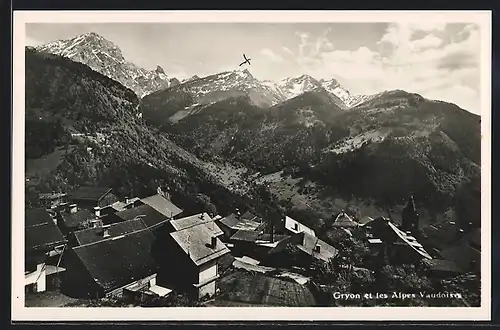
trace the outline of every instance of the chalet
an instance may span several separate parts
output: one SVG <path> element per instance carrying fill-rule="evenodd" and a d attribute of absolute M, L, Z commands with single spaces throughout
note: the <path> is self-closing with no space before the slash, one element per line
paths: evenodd
<path fill-rule="evenodd" d="M 68 199 L 71 203 L 75 203 L 81 208 L 87 208 L 93 210 L 95 206 L 101 208 L 113 204 L 119 200 L 112 192 L 112 188 L 103 187 L 83 186 L 68 195 Z"/>
<path fill-rule="evenodd" d="M 292 218 L 288 216 L 285 216 L 285 229 L 291 233 L 294 234 L 304 232 L 312 236 L 316 236 L 314 230 L 304 225 Z"/>
<path fill-rule="evenodd" d="M 371 246 L 376 246 L 384 252 L 390 260 L 396 263 L 410 263 L 417 262 L 424 259 L 433 259 L 431 256 L 409 231 L 405 232 L 400 229 L 388 219 L 383 217 L 378 217 L 364 226 L 368 233 L 369 241 Z M 382 240 L 382 244 L 374 240 L 376 239 Z"/>
<path fill-rule="evenodd" d="M 75 231 L 72 235 L 72 240 L 75 241 L 71 244 L 74 246 L 84 245 L 123 235 L 142 230 L 147 228 L 144 222 L 140 219 L 135 219 L 107 225 L 103 225 L 102 227 L 91 228 Z"/>
<path fill-rule="evenodd" d="M 168 218 L 179 218 L 182 214 L 183 210 L 175 205 L 161 193 L 160 193 L 144 198 L 140 199 L 141 203 L 148 205 Z"/>
<path fill-rule="evenodd" d="M 277 267 L 282 267 L 286 268 L 293 265 L 302 268 L 307 268 L 311 266 L 311 262 L 315 260 L 322 262 L 327 262 L 339 253 L 336 249 L 325 242 L 314 236 L 304 232 L 293 234 L 290 239 L 284 241 L 284 244 L 279 244 L 269 252 L 267 263 L 271 264 Z M 287 249 L 290 245 L 294 246 L 297 253 L 292 256 L 288 254 Z"/>
<path fill-rule="evenodd" d="M 121 211 L 114 214 L 114 217 L 118 218 L 118 222 L 131 220 L 140 218 L 145 224 L 149 228 L 156 228 L 169 221 L 170 219 L 166 216 L 150 206 L 145 204 L 139 206 Z"/>
<path fill-rule="evenodd" d="M 359 224 L 350 217 L 343 211 L 341 211 L 337 216 L 332 224 L 332 227 L 336 228 L 340 228 L 353 229 L 358 228 Z"/>
<path fill-rule="evenodd" d="M 67 242 L 61 232 L 57 227 L 53 219 L 45 209 L 31 209 L 25 211 L 25 290 L 28 292 L 41 292 L 46 290 L 47 286 L 47 279 L 51 284 L 50 277 L 64 271 L 59 265 L 60 255 L 64 249 Z"/>
<path fill-rule="evenodd" d="M 228 239 L 235 234 L 239 230 L 253 231 L 257 231 L 262 228 L 262 219 L 256 216 L 249 212 L 247 212 L 242 215 L 240 215 L 238 211 L 236 215 L 233 213 L 217 221 L 219 225 L 222 230 L 223 230 L 225 239 Z"/>
<path fill-rule="evenodd" d="M 98 208 L 93 212 L 85 208 L 81 209 L 78 208 L 77 204 L 70 204 L 67 209 L 59 212 L 59 216 L 57 218 L 57 224 L 61 231 L 66 234 L 75 231 L 94 226 L 93 222 L 99 218 L 100 214 Z"/>
<path fill-rule="evenodd" d="M 79 246 L 69 250 L 65 256 L 65 262 L 68 270 L 63 277 L 61 291 L 68 296 L 80 298 L 99 298 L 107 296 L 126 296 L 133 295 L 138 292 L 149 293 L 160 292 L 167 295 L 170 290 L 163 288 L 157 289 L 156 279 L 158 266 L 153 258 L 151 250 L 155 240 L 154 234 L 148 229 L 145 229 Z"/>
<path fill-rule="evenodd" d="M 218 260 L 223 256 L 229 253 L 228 249 L 214 234 L 213 230 L 208 223 L 203 223 L 167 234 L 167 240 L 158 240 L 159 244 L 155 247 L 155 254 L 160 261 L 161 265 L 158 277 L 158 283 L 163 286 L 172 287 L 193 297 L 199 298 L 207 296 L 213 296 L 216 292 L 216 279 L 219 278 Z"/>
<path fill-rule="evenodd" d="M 275 234 L 273 229 L 270 233 L 265 233 L 257 231 L 240 230 L 230 237 L 229 242 L 233 245 L 232 251 L 233 255 L 246 255 L 261 260 L 265 259 L 272 250 L 276 250 L 280 248 L 284 248 L 291 238 L 289 235 L 279 235 Z"/>
<path fill-rule="evenodd" d="M 296 245 L 299 251 L 312 258 L 320 261 L 327 262 L 338 254 L 338 252 L 335 248 L 318 238 L 314 236 L 304 232 L 296 234 L 298 238 L 298 242 Z"/>

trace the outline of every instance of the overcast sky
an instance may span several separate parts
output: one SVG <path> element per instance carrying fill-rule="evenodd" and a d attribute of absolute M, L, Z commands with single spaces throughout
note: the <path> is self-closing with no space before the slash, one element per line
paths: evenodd
<path fill-rule="evenodd" d="M 258 79 L 278 80 L 307 73 L 317 79 L 335 78 L 353 94 L 369 94 L 391 89 L 402 89 L 420 94 L 428 98 L 452 102 L 474 113 L 480 113 L 480 69 L 479 62 L 480 40 L 478 27 L 470 24 L 422 23 L 388 23 L 281 23 L 277 24 L 247 23 L 159 23 L 55 24 L 39 23 L 26 25 L 26 41 L 28 45 L 38 45 L 60 39 L 66 39 L 88 32 L 98 33 L 120 47 L 125 58 L 139 66 L 150 69 L 162 66 L 167 74 L 182 79 L 196 74 L 202 76 L 224 71 L 237 69 L 244 53 L 253 60 L 248 70 Z"/>

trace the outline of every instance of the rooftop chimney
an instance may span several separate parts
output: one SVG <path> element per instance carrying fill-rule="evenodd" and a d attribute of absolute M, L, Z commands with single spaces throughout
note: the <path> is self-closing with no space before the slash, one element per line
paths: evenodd
<path fill-rule="evenodd" d="M 93 219 L 95 220 L 90 220 L 91 228 L 98 228 L 99 226 L 98 227 L 98 223 L 97 219 Z"/>
<path fill-rule="evenodd" d="M 199 217 L 201 220 L 204 220 L 204 213 L 201 213 Z"/>
<path fill-rule="evenodd" d="M 211 239 L 211 248 L 214 249 L 216 248 L 217 244 L 217 240 L 216 236 L 212 236 Z"/>
<path fill-rule="evenodd" d="M 110 226 L 104 226 L 103 229 L 103 238 L 111 237 L 110 236 L 109 230 Z"/>
<path fill-rule="evenodd" d="M 299 228 L 298 227 L 298 223 L 294 223 L 294 230 L 298 230 Z"/>
<path fill-rule="evenodd" d="M 316 245 L 314 251 L 314 252 L 319 253 L 320 253 L 321 247 L 320 249 L 320 245 Z"/>
<path fill-rule="evenodd" d="M 96 217 L 100 217 L 100 207 L 96 206 L 95 208 L 94 206 L 94 212 Z"/>
<path fill-rule="evenodd" d="M 77 212 L 77 204 L 71 204 L 70 203 L 69 208 L 70 213 L 74 213 Z"/>
<path fill-rule="evenodd" d="M 127 197 L 125 197 L 125 204 L 129 204 L 130 203 L 130 199 Z"/>

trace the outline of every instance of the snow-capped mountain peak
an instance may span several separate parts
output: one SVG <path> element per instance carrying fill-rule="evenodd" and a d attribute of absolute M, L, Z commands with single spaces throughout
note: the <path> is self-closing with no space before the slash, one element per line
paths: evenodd
<path fill-rule="evenodd" d="M 170 87 L 170 79 L 165 73 L 163 69 L 159 66 L 154 70 L 148 70 L 137 66 L 124 58 L 121 50 L 117 45 L 98 34 L 93 32 L 89 32 L 66 40 L 59 40 L 43 45 L 36 47 L 37 51 L 50 53 L 67 57 L 74 61 L 80 62 L 89 66 L 94 70 L 119 82 L 125 86 L 133 90 L 137 95 L 141 97 L 155 91 Z"/>
<path fill-rule="evenodd" d="M 320 83 L 316 79 L 306 74 L 304 74 L 298 77 L 284 79 L 277 83 L 277 85 L 282 92 L 286 99 L 292 98 L 301 94 L 305 92 L 316 90 L 322 87 Z"/>

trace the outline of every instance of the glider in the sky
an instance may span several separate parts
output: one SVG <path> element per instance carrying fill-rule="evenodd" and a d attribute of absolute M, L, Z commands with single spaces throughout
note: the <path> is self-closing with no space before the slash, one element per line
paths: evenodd
<path fill-rule="evenodd" d="M 238 65 L 241 66 L 247 63 L 250 65 L 251 63 L 250 64 L 250 59 L 245 56 L 247 55 L 243 54 L 243 56 L 245 60 L 245 61 Z"/>

